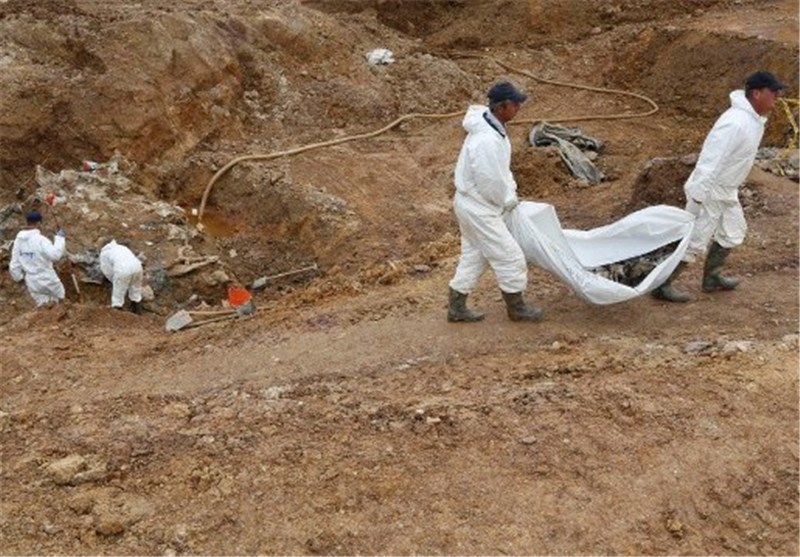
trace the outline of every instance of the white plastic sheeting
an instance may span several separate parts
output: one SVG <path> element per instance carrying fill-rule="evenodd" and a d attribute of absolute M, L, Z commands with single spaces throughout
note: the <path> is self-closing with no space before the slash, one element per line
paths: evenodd
<path fill-rule="evenodd" d="M 679 208 L 663 205 L 649 207 L 633 213 L 609 225 L 585 231 L 562 229 L 553 205 L 524 201 L 505 218 L 507 226 L 523 250 L 529 265 L 534 265 L 549 271 L 573 289 L 575 293 L 590 303 L 602 305 L 626 301 L 651 291 L 660 285 L 669 277 L 685 253 L 695 218 L 689 213 Z M 674 252 L 661 262 L 634 288 L 592 273 L 589 269 L 643 255 L 675 241 L 680 242 Z"/>

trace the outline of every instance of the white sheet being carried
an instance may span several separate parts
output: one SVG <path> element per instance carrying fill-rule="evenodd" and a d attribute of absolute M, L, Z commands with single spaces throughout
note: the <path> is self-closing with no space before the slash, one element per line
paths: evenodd
<path fill-rule="evenodd" d="M 522 248 L 529 265 L 535 265 L 551 272 L 572 288 L 579 296 L 591 303 L 602 305 L 626 301 L 655 289 L 669 277 L 684 255 L 695 219 L 693 215 L 679 208 L 663 205 L 649 207 L 633 213 L 609 225 L 589 230 L 563 230 L 552 205 L 525 201 L 520 203 L 505 219 L 510 231 Z M 634 288 L 591 273 L 589 269 L 639 256 L 676 241 L 680 241 L 674 252 L 657 266 Z"/>

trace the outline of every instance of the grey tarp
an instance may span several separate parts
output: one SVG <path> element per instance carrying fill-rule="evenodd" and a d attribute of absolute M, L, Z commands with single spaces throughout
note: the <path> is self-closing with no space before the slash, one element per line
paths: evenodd
<path fill-rule="evenodd" d="M 592 184 L 600 183 L 604 176 L 581 150 L 591 150 L 597 152 L 603 149 L 603 143 L 599 140 L 584 134 L 579 128 L 570 128 L 542 122 L 533 127 L 529 135 L 529 143 L 534 146 L 543 146 L 554 145 L 558 146 L 561 157 L 570 170 L 575 176 Z"/>

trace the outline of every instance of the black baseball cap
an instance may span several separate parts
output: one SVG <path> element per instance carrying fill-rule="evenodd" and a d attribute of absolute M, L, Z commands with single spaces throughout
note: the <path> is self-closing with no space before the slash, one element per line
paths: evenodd
<path fill-rule="evenodd" d="M 491 87 L 488 93 L 488 98 L 490 102 L 497 103 L 505 101 L 509 101 L 521 104 L 527 99 L 527 95 L 521 92 L 509 81 L 501 81 Z"/>
<path fill-rule="evenodd" d="M 747 91 L 767 88 L 773 91 L 779 91 L 786 88 L 786 85 L 780 82 L 772 73 L 765 71 L 757 71 L 746 78 L 745 89 Z"/>

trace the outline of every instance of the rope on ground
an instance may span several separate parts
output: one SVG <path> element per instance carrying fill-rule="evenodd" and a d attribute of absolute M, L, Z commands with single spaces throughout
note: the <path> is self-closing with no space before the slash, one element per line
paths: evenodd
<path fill-rule="evenodd" d="M 372 138 L 396 127 L 403 122 L 414 118 L 431 119 L 447 119 L 462 115 L 462 110 L 456 112 L 432 114 L 418 113 L 411 113 L 403 115 L 380 129 L 374 131 L 306 145 L 286 150 L 263 154 L 246 155 L 234 158 L 215 173 L 205 188 L 198 210 L 197 223 L 201 223 L 209 195 L 215 183 L 234 166 L 245 161 L 264 161 L 297 154 L 319 148 L 332 146 L 356 140 Z M 513 67 L 489 56 L 460 53 L 454 55 L 464 58 L 476 58 L 489 60 L 509 71 L 523 75 L 539 82 L 561 87 L 566 87 L 610 94 L 616 94 L 633 97 L 644 101 L 650 105 L 651 109 L 645 112 L 635 113 L 622 113 L 607 115 L 590 115 L 574 117 L 557 117 L 545 119 L 554 122 L 570 122 L 592 120 L 605 120 L 647 117 L 659 110 L 658 105 L 652 100 L 644 95 L 622 90 L 582 85 L 537 77 L 529 72 Z M 543 117 L 538 119 L 524 119 L 511 122 L 516 124 L 533 123 L 545 120 Z"/>
<path fill-rule="evenodd" d="M 649 104 L 651 108 L 647 112 L 629 113 L 621 113 L 606 115 L 589 115 L 569 117 L 555 117 L 547 118 L 548 121 L 563 123 L 592 120 L 606 120 L 640 118 L 652 115 L 659 110 L 658 104 L 648 97 L 634 92 L 617 89 L 591 86 L 541 78 L 525 70 L 516 68 L 490 57 L 485 57 L 505 69 L 530 78 L 538 82 L 560 87 L 564 87 L 603 93 L 633 97 Z M 511 124 L 537 123 L 545 119 L 526 119 L 514 120 Z"/>
<path fill-rule="evenodd" d="M 412 113 L 401 116 L 387 125 L 375 131 L 366 133 L 349 136 L 327 141 L 309 144 L 287 150 L 264 154 L 245 155 L 233 159 L 220 169 L 210 180 L 204 191 L 198 211 L 198 223 L 201 222 L 208 197 L 214 184 L 231 168 L 242 161 L 257 160 L 263 161 L 292 155 L 315 149 L 341 144 L 347 142 L 374 137 L 383 133 L 397 126 L 403 122 L 415 118 L 438 119 L 452 118 L 462 113 L 460 111 L 443 114 L 434 114 Z"/>

